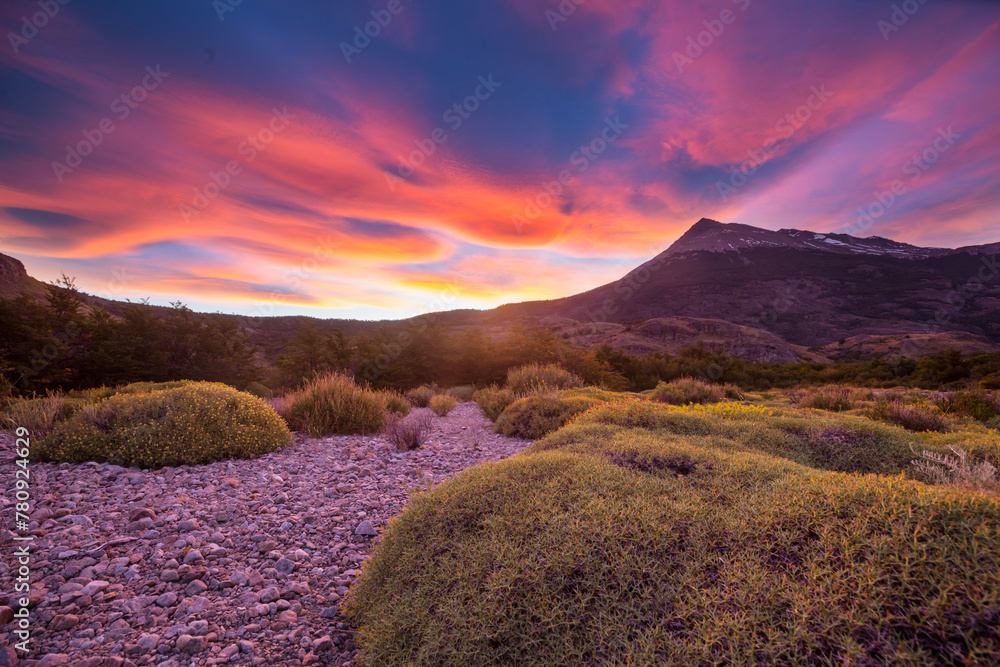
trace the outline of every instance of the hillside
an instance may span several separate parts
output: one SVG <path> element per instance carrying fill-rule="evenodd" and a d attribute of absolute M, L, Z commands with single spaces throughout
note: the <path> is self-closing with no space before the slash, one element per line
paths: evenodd
<path fill-rule="evenodd" d="M 303 324 L 310 323 L 325 335 L 338 328 L 350 337 L 385 326 L 398 326 L 422 320 L 440 323 L 453 330 L 482 326 L 492 337 L 500 337 L 516 323 L 546 327 L 575 344 L 594 346 L 607 344 L 631 354 L 674 353 L 696 343 L 752 362 L 845 361 L 897 355 L 923 357 L 951 347 L 971 353 L 1000 349 L 1000 282 L 996 260 L 1000 243 L 951 249 L 923 248 L 874 236 L 866 238 L 789 229 L 775 231 L 702 219 L 666 250 L 614 282 L 580 294 L 553 300 L 509 304 L 489 311 L 455 310 L 400 321 L 372 322 L 292 316 L 251 318 L 217 313 L 208 317 L 234 321 L 272 359 Z M 45 286 L 29 276 L 19 260 L 0 254 L 0 296 L 9 298 L 23 291 L 41 299 Z M 119 316 L 126 304 L 87 296 L 87 302 Z"/>

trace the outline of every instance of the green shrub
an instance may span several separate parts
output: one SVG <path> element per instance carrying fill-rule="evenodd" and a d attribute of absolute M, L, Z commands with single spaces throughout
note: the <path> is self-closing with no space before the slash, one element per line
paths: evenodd
<path fill-rule="evenodd" d="M 365 665 L 653 665 L 1000 664 L 1000 498 L 901 479 L 819 471 L 760 453 L 720 448 L 713 439 L 613 428 L 591 439 L 475 467 L 417 497 L 386 530 L 342 609 L 359 631 L 360 659 Z"/>
<path fill-rule="evenodd" d="M 651 393 L 651 398 L 655 401 L 676 405 L 715 403 L 722 401 L 728 398 L 743 399 L 742 392 L 733 385 L 720 385 L 708 383 L 694 378 L 681 378 L 668 383 L 661 381 Z"/>
<path fill-rule="evenodd" d="M 9 403 L 0 415 L 0 426 L 7 430 L 12 430 L 18 427 L 27 428 L 33 438 L 39 438 L 51 432 L 59 422 L 69 417 L 79 401 L 71 402 L 66 396 L 59 394 L 53 394 L 45 397 L 29 399 L 15 399 Z"/>
<path fill-rule="evenodd" d="M 509 405 L 495 422 L 494 431 L 505 436 L 536 440 L 562 427 L 574 416 L 590 408 L 596 401 L 586 398 L 567 398 L 549 395 L 538 395 L 521 398 Z"/>
<path fill-rule="evenodd" d="M 481 389 L 474 394 L 473 399 L 480 407 L 486 417 L 495 422 L 500 415 L 516 398 L 513 392 L 509 389 L 492 385 L 492 386 Z"/>
<path fill-rule="evenodd" d="M 399 415 L 404 416 L 408 415 L 411 410 L 411 403 L 401 394 L 394 390 L 385 389 L 377 392 L 382 399 L 388 412 Z"/>
<path fill-rule="evenodd" d="M 448 389 L 447 393 L 455 397 L 460 402 L 467 402 L 472 401 L 477 389 L 470 385 L 462 385 Z"/>
<path fill-rule="evenodd" d="M 580 377 L 555 364 L 542 365 L 538 364 L 529 364 L 508 370 L 506 386 L 518 397 L 543 393 L 556 390 L 582 387 L 584 383 Z"/>
<path fill-rule="evenodd" d="M 382 429 L 386 415 L 386 401 L 378 393 L 357 385 L 352 377 L 338 373 L 332 373 L 312 379 L 301 389 L 286 396 L 283 401 L 284 408 L 283 415 L 292 429 L 313 436 L 319 436 L 376 433 Z"/>
<path fill-rule="evenodd" d="M 848 411 L 855 408 L 856 402 L 873 400 L 873 396 L 871 391 L 842 386 L 833 385 L 796 392 L 794 399 L 795 403 L 802 407 L 838 412 Z"/>
<path fill-rule="evenodd" d="M 457 405 L 457 399 L 453 396 L 444 394 L 440 394 L 431 398 L 429 404 L 430 409 L 436 413 L 439 416 L 443 417 L 450 413 Z"/>
<path fill-rule="evenodd" d="M 410 400 L 415 407 L 428 407 L 431 399 L 437 394 L 436 390 L 432 387 L 426 385 L 422 385 L 410 390 L 405 393 L 406 398 Z"/>
<path fill-rule="evenodd" d="M 1000 414 L 1000 400 L 988 392 L 982 391 L 956 391 L 935 402 L 944 414 L 971 418 L 981 422 L 987 422 Z"/>
<path fill-rule="evenodd" d="M 932 431 L 942 432 L 948 430 L 941 415 L 928 406 L 917 404 L 907 405 L 895 400 L 879 400 L 868 412 L 869 416 L 875 420 L 898 425 L 908 430 L 919 432 Z"/>
<path fill-rule="evenodd" d="M 218 383 L 186 383 L 182 386 L 151 392 L 123 393 L 81 407 L 72 417 L 61 423 L 31 450 L 37 460 L 72 462 L 97 461 L 144 468 L 198 464 L 232 458 L 245 458 L 269 452 L 288 444 L 291 436 L 286 425 L 276 413 L 258 398 Z"/>

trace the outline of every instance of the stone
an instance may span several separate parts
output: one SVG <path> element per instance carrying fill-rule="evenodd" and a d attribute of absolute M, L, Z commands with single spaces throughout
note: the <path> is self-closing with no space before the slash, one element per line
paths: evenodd
<path fill-rule="evenodd" d="M 196 549 L 193 549 L 184 556 L 183 561 L 184 563 L 188 563 L 199 562 L 204 561 L 204 558 L 200 551 Z"/>
<path fill-rule="evenodd" d="M 198 637 L 187 634 L 180 635 L 176 642 L 176 647 L 179 651 L 193 655 L 204 651 L 207 647 L 208 643 L 206 637 Z"/>
<path fill-rule="evenodd" d="M 56 615 L 49 625 L 49 629 L 56 632 L 70 629 L 79 624 L 80 618 L 76 615 L 72 614 Z"/>
<path fill-rule="evenodd" d="M 159 579 L 163 582 L 174 582 L 179 581 L 180 578 L 177 569 L 165 569 L 161 574 Z"/>
<path fill-rule="evenodd" d="M 359 524 L 355 531 L 355 535 L 366 536 L 374 536 L 378 534 L 374 527 L 372 523 L 368 520 L 362 520 Z"/>
<path fill-rule="evenodd" d="M 208 590 L 207 584 L 200 580 L 193 580 L 185 589 L 185 594 L 192 597 L 199 595 Z"/>
<path fill-rule="evenodd" d="M 275 587 L 269 587 L 260 592 L 260 601 L 265 604 L 271 602 L 278 600 L 280 596 L 278 589 Z"/>
<path fill-rule="evenodd" d="M 289 574 L 294 570 L 296 566 L 295 562 L 287 558 L 282 557 L 275 563 L 275 567 L 280 573 L 285 574 Z"/>
<path fill-rule="evenodd" d="M 189 519 L 178 522 L 177 527 L 178 531 L 182 533 L 194 531 L 199 529 L 200 525 L 198 521 L 194 519 Z"/>

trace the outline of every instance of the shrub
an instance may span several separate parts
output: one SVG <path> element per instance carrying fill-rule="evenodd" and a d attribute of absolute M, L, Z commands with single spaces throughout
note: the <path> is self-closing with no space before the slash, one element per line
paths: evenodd
<path fill-rule="evenodd" d="M 301 389 L 286 396 L 284 400 L 285 407 L 283 415 L 292 429 L 316 436 L 374 433 L 382 429 L 386 415 L 386 403 L 382 396 L 375 392 L 357 385 L 352 377 L 338 373 L 332 373 L 312 379 Z"/>
<path fill-rule="evenodd" d="M 875 420 L 898 425 L 908 430 L 920 432 L 929 431 L 937 431 L 942 432 L 948 430 L 940 414 L 927 406 L 916 404 L 906 405 L 896 400 L 879 400 L 868 412 L 868 416 Z"/>
<path fill-rule="evenodd" d="M 486 417 L 495 422 L 500 415 L 515 399 L 514 393 L 509 389 L 494 385 L 478 390 L 472 398 L 480 407 Z"/>
<path fill-rule="evenodd" d="M 422 446 L 425 432 L 430 427 L 430 418 L 426 412 L 412 414 L 406 417 L 402 417 L 394 413 L 389 415 L 386 421 L 384 432 L 388 440 L 400 450 L 407 451 L 418 449 Z"/>
<path fill-rule="evenodd" d="M 454 396 L 443 394 L 432 397 L 429 403 L 429 407 L 439 416 L 443 417 L 450 413 L 457 405 L 457 400 Z"/>
<path fill-rule="evenodd" d="M 518 397 L 543 393 L 556 390 L 582 387 L 584 383 L 580 377 L 555 364 L 541 365 L 535 363 L 508 370 L 506 386 Z"/>
<path fill-rule="evenodd" d="M 71 462 L 97 461 L 144 468 L 198 464 L 232 458 L 247 458 L 272 451 L 289 443 L 292 436 L 282 419 L 260 399 L 222 384 L 212 383 L 187 383 L 183 386 L 154 392 L 116 394 L 99 402 L 85 405 L 38 443 L 31 453 L 39 460 Z"/>
<path fill-rule="evenodd" d="M 994 396 L 984 391 L 956 391 L 934 402 L 946 415 L 954 415 L 972 418 L 981 422 L 986 422 L 1000 414 L 1000 401 Z"/>
<path fill-rule="evenodd" d="M 856 400 L 864 400 L 865 392 L 842 386 L 825 386 L 798 393 L 794 398 L 795 403 L 802 407 L 824 410 L 834 412 L 842 412 L 854 409 Z M 870 401 L 871 392 L 867 392 Z"/>
<path fill-rule="evenodd" d="M 974 461 L 965 450 L 953 445 L 948 445 L 951 455 L 923 450 L 921 457 L 912 462 L 914 468 L 932 483 L 955 486 L 976 491 L 1000 492 L 1000 478 L 996 467 L 987 461 Z"/>
<path fill-rule="evenodd" d="M 1000 664 L 1000 530 L 1000 499 L 952 488 L 932 488 L 906 479 L 819 471 L 756 452 L 721 450 L 712 439 L 610 428 L 554 450 L 520 454 L 500 462 L 477 466 L 417 497 L 386 530 L 341 609 L 356 628 L 364 665 L 653 665 Z"/>
<path fill-rule="evenodd" d="M 410 401 L 398 392 L 393 390 L 386 389 L 377 392 L 382 399 L 388 412 L 403 416 L 409 415 L 411 409 Z"/>
<path fill-rule="evenodd" d="M 14 400 L 5 408 L 0 416 L 3 428 L 10 430 L 20 427 L 27 428 L 33 438 L 39 438 L 51 432 L 58 422 L 72 415 L 69 406 L 73 406 L 66 397 L 60 394 L 54 394 L 40 398 Z"/>
<path fill-rule="evenodd" d="M 727 398 L 743 399 L 740 389 L 732 385 L 720 385 L 708 383 L 694 378 L 681 378 L 667 383 L 661 381 L 651 393 L 651 398 L 656 401 L 676 405 L 714 403 L 719 402 Z"/>
<path fill-rule="evenodd" d="M 455 397 L 460 402 L 467 402 L 472 401 L 477 389 L 470 385 L 463 385 L 454 387 L 447 390 L 447 393 Z"/>
<path fill-rule="evenodd" d="M 498 418 L 494 427 L 495 432 L 507 436 L 536 440 L 564 426 L 572 417 L 590 408 L 596 401 L 585 398 L 568 398 L 546 395 L 524 397 L 510 404 Z"/>
<path fill-rule="evenodd" d="M 426 385 L 422 385 L 410 390 L 405 393 L 406 398 L 410 400 L 415 407 L 428 407 L 431 399 L 437 394 L 435 389 Z"/>

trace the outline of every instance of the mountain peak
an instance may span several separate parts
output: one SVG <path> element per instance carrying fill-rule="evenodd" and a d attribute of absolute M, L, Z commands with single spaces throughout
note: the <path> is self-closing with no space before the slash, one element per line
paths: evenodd
<path fill-rule="evenodd" d="M 951 254 L 954 250 L 938 248 L 924 248 L 875 236 L 871 236 L 863 239 L 845 234 L 833 233 L 820 233 L 795 229 L 782 229 L 775 231 L 738 223 L 724 223 L 703 217 L 664 252 L 663 256 L 672 256 L 694 252 L 728 253 L 752 249 L 787 249 L 842 254 L 892 256 L 908 259 L 923 259 Z M 987 247 L 981 246 L 962 250 L 975 254 Z"/>

